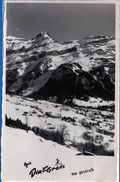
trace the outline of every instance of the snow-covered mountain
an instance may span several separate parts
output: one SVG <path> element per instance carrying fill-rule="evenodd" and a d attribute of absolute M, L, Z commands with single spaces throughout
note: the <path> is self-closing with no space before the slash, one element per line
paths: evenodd
<path fill-rule="evenodd" d="M 115 37 L 107 36 L 99 36 L 87 37 L 81 40 L 76 40 L 65 42 L 58 42 L 52 38 L 47 32 L 42 32 L 30 40 L 9 36 L 6 39 L 6 89 L 6 119 L 5 124 L 10 127 L 22 129 L 32 132 L 43 140 L 51 140 L 67 147 L 71 150 L 75 150 L 78 155 L 114 155 L 114 130 L 115 126 L 114 111 L 115 78 Z M 45 142 L 49 145 L 49 141 Z M 12 130 L 13 133 L 17 131 Z M 59 148 L 57 143 L 56 146 Z"/>
<path fill-rule="evenodd" d="M 6 47 L 8 50 L 11 49 L 16 50 L 22 48 L 22 46 L 24 46 L 26 42 L 25 39 L 11 36 L 8 36 L 6 39 Z"/>
<path fill-rule="evenodd" d="M 80 98 L 86 95 L 94 97 L 101 97 L 105 99 L 114 99 L 114 84 L 115 62 L 115 43 L 114 37 L 96 36 L 98 37 L 88 37 L 81 40 L 76 40 L 63 43 L 58 42 L 53 39 L 47 32 L 42 32 L 30 40 L 26 40 L 9 36 L 6 41 L 7 47 L 7 82 L 6 87 L 7 93 L 17 94 L 25 96 L 32 96 L 32 97 L 48 99 L 48 97 L 60 96 L 60 101 L 63 97 L 63 101 L 68 98 L 66 96 L 70 97 L 74 95 L 75 97 Z M 44 93 L 47 93 L 45 98 Z M 59 88 L 62 88 L 61 92 Z"/>

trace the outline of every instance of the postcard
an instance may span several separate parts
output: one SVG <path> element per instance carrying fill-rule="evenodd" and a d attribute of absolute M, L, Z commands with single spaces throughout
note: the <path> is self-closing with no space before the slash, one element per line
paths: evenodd
<path fill-rule="evenodd" d="M 115 1 L 83 1 L 55 1 L 7 1 L 5 0 L 3 4 L 4 9 L 3 14 L 3 75 L 2 98 L 2 119 L 1 164 L 2 181 L 93 181 L 99 182 L 109 181 L 113 182 L 118 181 L 118 157 L 119 99 L 119 26 L 119 3 Z"/>

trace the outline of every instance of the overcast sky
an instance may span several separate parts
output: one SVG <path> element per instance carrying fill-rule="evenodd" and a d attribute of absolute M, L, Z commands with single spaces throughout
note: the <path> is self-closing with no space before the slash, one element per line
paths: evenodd
<path fill-rule="evenodd" d="M 114 35 L 115 31 L 115 6 L 111 4 L 112 5 L 102 4 L 58 4 L 52 3 L 54 4 L 30 3 L 8 3 L 7 6 L 7 35 L 9 35 L 26 38 L 27 39 L 32 38 L 37 34 L 43 31 L 49 32 L 52 36 L 54 38 L 59 41 L 64 41 L 68 40 L 79 39 L 86 36 L 93 35 Z"/>

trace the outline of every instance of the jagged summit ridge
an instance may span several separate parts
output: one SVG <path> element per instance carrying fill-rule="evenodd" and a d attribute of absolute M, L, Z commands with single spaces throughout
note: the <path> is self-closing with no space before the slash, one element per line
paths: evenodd
<path fill-rule="evenodd" d="M 51 38 L 50 34 L 46 32 L 41 32 L 35 36 L 37 37 L 35 38 L 44 37 L 46 39 Z"/>

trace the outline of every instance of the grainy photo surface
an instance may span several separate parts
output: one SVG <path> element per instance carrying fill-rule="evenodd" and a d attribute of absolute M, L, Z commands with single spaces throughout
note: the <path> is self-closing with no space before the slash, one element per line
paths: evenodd
<path fill-rule="evenodd" d="M 7 3 L 6 8 L 6 18 L 7 22 L 6 31 L 6 45 L 5 49 L 6 55 L 6 74 L 5 85 L 6 89 L 4 138 L 4 153 L 7 149 L 7 154 L 4 158 L 5 164 L 3 172 L 8 180 L 11 179 L 24 179 L 46 179 L 50 174 L 54 178 L 57 172 L 59 175 L 59 180 L 68 166 L 68 162 L 74 165 L 80 158 L 90 157 L 94 158 L 98 156 L 114 157 L 115 153 L 115 66 L 115 4 L 93 4 L 45 3 Z M 69 176 L 79 175 L 79 179 L 81 175 L 93 175 L 94 168 L 88 165 L 88 168 L 75 171 L 70 168 Z M 11 170 L 14 163 L 14 171 Z"/>

